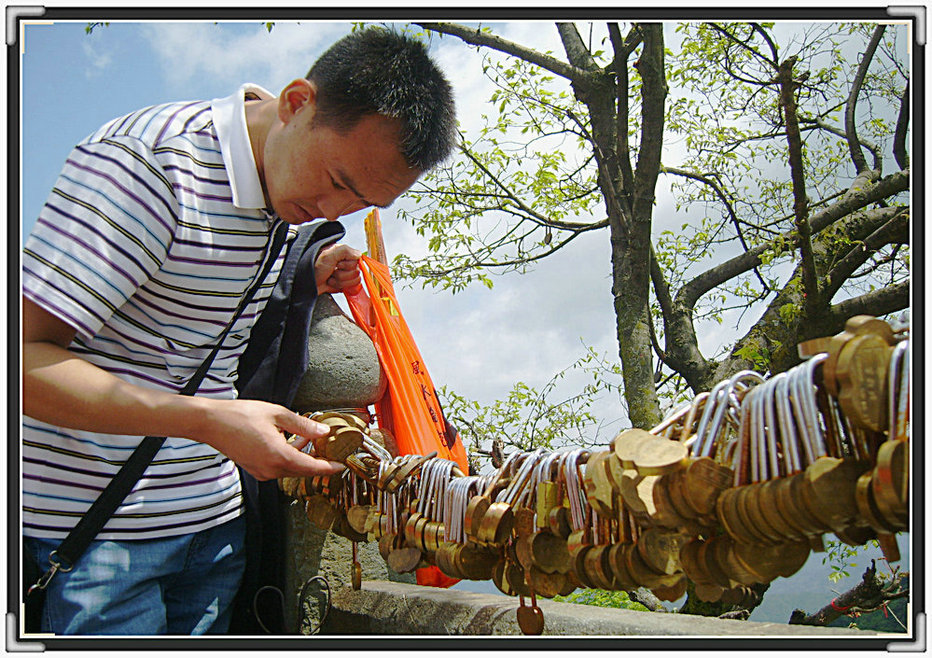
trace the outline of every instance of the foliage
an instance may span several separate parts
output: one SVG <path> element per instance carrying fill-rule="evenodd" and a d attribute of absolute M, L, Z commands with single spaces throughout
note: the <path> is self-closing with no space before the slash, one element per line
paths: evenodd
<path fill-rule="evenodd" d="M 500 440 L 504 446 L 522 451 L 529 451 L 539 448 L 555 449 L 565 446 L 582 446 L 606 443 L 608 438 L 600 435 L 606 424 L 592 413 L 593 406 L 603 395 L 620 396 L 619 367 L 596 353 L 591 347 L 587 347 L 585 355 L 553 376 L 544 386 L 538 389 L 523 382 L 517 382 L 507 396 L 487 405 L 466 398 L 444 387 L 439 387 L 438 394 L 442 401 L 445 415 L 458 429 L 464 443 L 474 456 L 487 453 L 485 446 L 490 440 Z M 572 375 L 572 382 L 568 387 L 564 381 Z M 566 389 L 571 390 L 566 398 Z"/>
<path fill-rule="evenodd" d="M 649 611 L 646 607 L 638 602 L 632 601 L 626 592 L 595 589 L 580 589 L 567 596 L 557 596 L 552 600 L 608 608 L 617 608 L 641 611 Z"/>
<path fill-rule="evenodd" d="M 828 577 L 831 582 L 837 582 L 842 579 L 850 576 L 850 570 L 858 565 L 851 560 L 858 555 L 858 548 L 851 546 L 840 541 L 830 539 L 825 542 L 826 553 L 822 558 L 822 564 L 828 563 L 832 570 Z"/>
<path fill-rule="evenodd" d="M 88 35 L 92 34 L 94 30 L 98 27 L 102 26 L 107 27 L 110 25 L 110 22 L 90 22 L 85 25 L 85 31 Z"/>
<path fill-rule="evenodd" d="M 482 70 L 492 87 L 481 126 L 463 137 L 461 156 L 428 176 L 410 192 L 417 208 L 403 215 L 428 242 L 429 254 L 420 260 L 398 255 L 393 265 L 398 277 L 457 292 L 476 282 L 492 288 L 494 275 L 525 272 L 587 231 L 610 233 L 619 346 L 626 399 L 633 423 L 642 427 L 658 417 L 643 406 L 660 383 L 687 384 L 695 394 L 741 368 L 775 372 L 794 365 L 796 342 L 838 331 L 849 308 L 881 316 L 908 305 L 909 249 L 902 221 L 878 211 L 884 206 L 908 210 L 908 177 L 887 176 L 891 191 L 851 204 L 853 195 L 876 191 L 893 159 L 895 127 L 909 73 L 904 46 L 907 30 L 864 23 L 816 22 L 811 24 L 682 22 L 665 24 L 662 37 L 647 24 L 557 24 L 564 57 L 504 40 L 488 29 L 435 23 L 420 25 L 431 33 L 451 34 L 480 49 Z M 698 331 L 707 323 L 722 324 L 731 317 L 735 340 L 700 347 Z M 791 172 L 787 111 L 799 122 L 800 167 Z M 657 195 L 673 200 L 674 214 L 653 218 Z M 783 108 L 781 90 L 788 83 L 794 88 L 795 110 Z M 860 67 L 867 40 L 878 38 L 878 53 Z M 639 329 L 648 317 L 656 368 L 649 365 L 647 333 Z M 874 171 L 860 170 L 851 143 L 872 162 Z M 647 297 L 636 274 L 646 272 L 655 261 Z M 808 221 L 845 207 L 810 232 Z M 655 224 L 646 244 L 638 227 Z M 794 202 L 807 198 L 803 216 Z M 780 83 L 781 65 L 791 76 Z M 651 179 L 652 161 L 660 178 Z"/>

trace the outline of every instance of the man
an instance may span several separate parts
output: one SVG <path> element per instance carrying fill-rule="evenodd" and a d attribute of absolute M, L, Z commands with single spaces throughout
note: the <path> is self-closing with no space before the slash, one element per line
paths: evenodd
<path fill-rule="evenodd" d="M 177 395 L 230 323 L 236 305 L 262 269 L 275 229 L 321 218 L 331 220 L 369 206 L 387 206 L 452 150 L 455 121 L 450 87 L 419 42 L 384 30 L 372 29 L 351 34 L 326 51 L 305 77 L 289 83 L 277 98 L 249 84 L 227 99 L 149 107 L 106 124 L 73 150 L 23 250 L 24 545 L 42 566 L 144 435 L 168 437 L 142 478 L 72 570 L 57 573 L 48 586 L 42 630 L 63 634 L 195 634 L 224 632 L 243 568 L 242 494 L 236 464 L 260 480 L 331 473 L 341 468 L 300 450 L 328 429 L 277 404 L 236 398 L 237 363 L 279 273 L 284 255 L 279 255 L 257 295 L 235 322 L 195 396 Z M 343 244 L 322 249 L 314 267 L 319 292 L 333 292 L 359 283 L 358 252 Z"/>

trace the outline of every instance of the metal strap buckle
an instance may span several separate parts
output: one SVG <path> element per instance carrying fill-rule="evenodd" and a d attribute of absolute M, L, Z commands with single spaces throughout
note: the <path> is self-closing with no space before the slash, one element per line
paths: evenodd
<path fill-rule="evenodd" d="M 65 566 L 59 561 L 57 551 L 53 551 L 49 556 L 49 562 L 51 566 L 27 591 L 27 597 L 36 589 L 43 590 L 46 588 L 56 573 L 60 571 L 64 573 L 70 572 L 74 568 L 73 564 Z"/>

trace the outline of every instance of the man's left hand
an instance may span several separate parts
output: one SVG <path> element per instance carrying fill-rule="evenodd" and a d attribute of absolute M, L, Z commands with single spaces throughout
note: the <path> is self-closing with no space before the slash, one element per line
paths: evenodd
<path fill-rule="evenodd" d="M 315 263 L 315 277 L 319 294 L 337 292 L 361 285 L 361 276 L 357 264 L 362 253 L 345 244 L 335 244 L 322 248 Z"/>

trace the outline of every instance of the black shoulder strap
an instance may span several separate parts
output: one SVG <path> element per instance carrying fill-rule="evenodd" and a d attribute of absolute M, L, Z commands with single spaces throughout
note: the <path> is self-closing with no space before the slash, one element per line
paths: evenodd
<path fill-rule="evenodd" d="M 166 437 L 147 436 L 143 439 L 117 473 L 60 545 L 50 556 L 51 567 L 30 590 L 37 588 L 44 589 L 58 570 L 69 571 L 116 510 L 138 481 L 164 442 Z M 179 394 L 191 396 L 195 394 L 233 324 L 250 302 L 270 271 L 279 254 L 287 236 L 288 223 L 280 222 L 273 235 L 266 260 L 260 273 L 241 300 L 232 318 L 221 334 L 211 351 Z"/>
<path fill-rule="evenodd" d="M 279 279 L 261 315 L 251 330 L 249 344 L 239 360 L 237 386 L 239 397 L 264 400 L 289 407 L 308 365 L 307 341 L 311 317 L 317 296 L 314 265 L 321 248 L 341 238 L 346 231 L 340 222 L 327 221 L 315 226 L 300 230 L 290 248 Z"/>

